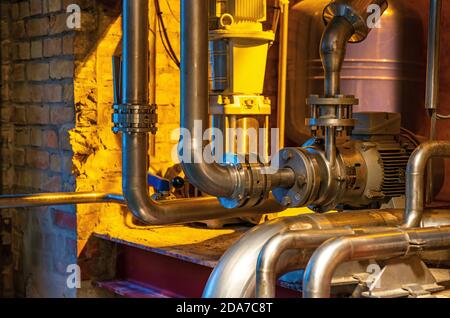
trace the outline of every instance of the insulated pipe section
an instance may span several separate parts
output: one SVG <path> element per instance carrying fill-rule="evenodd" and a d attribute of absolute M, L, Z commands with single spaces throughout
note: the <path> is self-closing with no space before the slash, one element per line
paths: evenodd
<path fill-rule="evenodd" d="M 404 217 L 404 227 L 417 227 L 421 226 L 422 215 L 424 210 L 424 190 L 425 192 L 424 178 L 427 165 L 430 159 L 438 157 L 450 157 L 450 141 L 432 141 L 423 143 L 414 151 L 409 160 L 406 175 L 406 205 Z"/>
<path fill-rule="evenodd" d="M 423 251 L 429 251 L 446 249 L 450 247 L 450 226 L 442 227 L 415 229 L 398 229 L 380 233 L 337 238 L 329 240 L 316 250 L 311 258 L 305 271 L 303 282 L 303 298 L 330 298 L 331 284 L 334 273 L 338 266 L 346 262 L 388 257 L 396 257 L 416 255 Z"/>
<path fill-rule="evenodd" d="M 90 193 L 86 192 L 81 192 L 77 193 L 51 193 L 37 194 L 15 195 L 8 195 L 0 196 L 0 209 L 19 208 L 25 208 L 45 206 L 60 205 L 83 204 L 108 203 L 117 203 L 123 205 L 127 204 L 126 203 L 122 195 L 116 194 L 98 193 L 94 192 Z"/>
<path fill-rule="evenodd" d="M 179 153 L 184 173 L 192 184 L 203 192 L 213 196 L 223 198 L 223 204 L 229 208 L 240 207 L 250 201 L 249 206 L 259 205 L 267 196 L 270 190 L 275 187 L 288 187 L 294 183 L 295 176 L 292 170 L 288 169 L 270 174 L 266 174 L 265 167 L 258 165 L 223 165 L 216 163 L 207 163 L 203 157 L 205 143 L 203 139 L 204 131 L 209 121 L 208 108 L 209 101 L 208 64 L 208 1 L 188 0 L 181 0 L 181 7 L 181 130 L 180 149 Z M 278 177 L 281 172 L 284 178 Z"/>

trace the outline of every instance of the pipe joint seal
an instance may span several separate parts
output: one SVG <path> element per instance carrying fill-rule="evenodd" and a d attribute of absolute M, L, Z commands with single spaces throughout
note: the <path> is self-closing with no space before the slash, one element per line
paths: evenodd
<path fill-rule="evenodd" d="M 156 111 L 157 111 L 157 105 L 153 104 L 152 105 L 134 104 L 116 104 L 112 107 L 114 111 L 112 116 L 113 128 L 114 133 L 122 132 L 129 133 L 149 133 L 156 134 L 157 130 L 156 126 L 158 119 Z"/>

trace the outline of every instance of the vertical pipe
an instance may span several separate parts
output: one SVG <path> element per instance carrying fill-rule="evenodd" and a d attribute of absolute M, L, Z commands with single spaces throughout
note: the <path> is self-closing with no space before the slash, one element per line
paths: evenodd
<path fill-rule="evenodd" d="M 430 0 L 429 24 L 428 37 L 428 51 L 427 72 L 426 95 L 425 105 L 431 118 L 430 131 L 430 141 L 436 140 L 436 132 L 437 110 L 439 99 L 439 80 L 440 48 L 440 29 L 442 5 L 442 0 Z M 432 203 L 434 193 L 433 178 L 433 160 L 429 161 L 427 171 L 427 180 L 426 203 Z"/>
<path fill-rule="evenodd" d="M 279 0 L 279 5 L 281 12 L 281 18 L 280 22 L 281 26 L 280 31 L 280 43 L 279 58 L 278 101 L 278 118 L 279 140 L 279 145 L 280 149 L 284 148 L 285 138 L 286 94 L 287 68 L 288 42 L 289 14 L 289 0 Z"/>
<path fill-rule="evenodd" d="M 123 66 L 122 89 L 123 89 L 122 100 L 122 104 L 148 104 L 149 100 L 149 61 L 148 57 L 149 47 L 149 34 L 148 25 L 149 27 L 148 11 L 149 7 L 148 0 L 123 0 Z M 142 14 L 143 11 L 147 14 Z"/>
<path fill-rule="evenodd" d="M 436 111 L 438 105 L 439 93 L 439 65 L 440 61 L 439 57 L 440 51 L 440 29 L 442 5 L 442 0 L 430 0 L 429 26 L 428 37 L 428 51 L 427 74 L 426 103 L 426 108 L 429 110 Z"/>

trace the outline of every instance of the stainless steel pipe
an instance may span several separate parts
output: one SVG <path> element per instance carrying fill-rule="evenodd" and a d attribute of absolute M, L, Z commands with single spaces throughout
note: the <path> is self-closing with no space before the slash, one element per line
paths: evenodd
<path fill-rule="evenodd" d="M 404 227 L 419 227 L 421 224 L 422 216 L 424 209 L 424 195 L 425 187 L 424 182 L 427 165 L 430 159 L 438 157 L 450 157 L 450 141 L 429 141 L 421 144 L 413 153 L 409 160 L 407 168 L 406 179 L 406 205 L 404 217 Z"/>
<path fill-rule="evenodd" d="M 14 195 L 6 195 L 0 196 L 0 209 L 17 208 L 24 208 L 44 206 L 60 205 L 83 204 L 108 203 L 116 203 L 125 205 L 126 203 L 122 195 L 96 192 L 80 192 L 76 193 L 50 193 L 36 194 Z"/>
<path fill-rule="evenodd" d="M 235 165 L 222 165 L 218 163 L 208 163 L 203 160 L 204 147 L 207 141 L 203 141 L 203 134 L 209 122 L 208 106 L 209 102 L 209 95 L 208 48 L 209 44 L 208 31 L 208 1 L 188 0 L 181 0 L 181 7 L 181 100 L 181 138 L 180 143 L 182 147 L 180 154 L 183 170 L 191 183 L 203 192 L 213 196 L 239 201 L 244 200 L 257 188 L 264 188 L 268 189 L 280 186 L 293 185 L 295 176 L 290 169 L 272 174 L 256 172 L 265 176 L 258 181 L 254 178 L 255 173 L 249 171 L 248 167 L 239 168 Z M 253 166 L 254 172 L 265 168 Z M 278 173 L 283 173 L 284 177 L 280 178 Z"/>
<path fill-rule="evenodd" d="M 379 232 L 390 229 L 386 227 L 371 227 L 369 228 L 360 228 L 356 229 L 346 228 L 340 228 L 327 230 L 291 231 L 279 234 L 271 238 L 264 246 L 260 252 L 256 269 L 256 298 L 275 298 L 276 294 L 276 284 L 280 273 L 276 271 L 280 269 L 278 262 L 280 257 L 285 251 L 294 249 L 298 250 L 298 254 L 304 257 L 297 265 L 301 268 L 308 256 L 311 256 L 312 252 L 307 250 L 315 249 L 326 241 L 333 238 L 350 235 Z M 284 272 L 285 268 L 281 267 Z"/>
<path fill-rule="evenodd" d="M 203 293 L 203 297 L 210 298 L 250 298 L 255 297 L 256 281 L 256 266 L 261 250 L 268 240 L 278 234 L 290 231 L 330 230 L 347 227 L 355 228 L 370 227 L 393 227 L 401 225 L 403 218 L 403 210 L 398 209 L 394 210 L 382 210 L 350 212 L 323 214 L 309 214 L 292 217 L 280 218 L 256 227 L 249 231 L 224 254 L 210 276 Z M 294 270 L 305 268 L 312 252 L 303 253 L 297 249 L 287 249 L 279 256 L 275 271 L 277 277 Z M 423 219 L 424 226 L 438 226 L 450 224 L 450 210 L 426 210 Z"/>
<path fill-rule="evenodd" d="M 429 24 L 428 35 L 428 53 L 427 70 L 426 93 L 426 109 L 436 111 L 438 106 L 439 94 L 439 80 L 440 48 L 440 26 L 441 22 L 442 0 L 430 0 Z"/>
<path fill-rule="evenodd" d="M 336 238 L 329 240 L 316 250 L 311 258 L 305 271 L 303 282 L 303 298 L 326 298 L 330 297 L 331 285 L 332 278 L 335 271 L 339 265 L 345 262 L 351 261 L 373 259 L 378 259 L 386 257 L 395 257 L 416 255 L 423 251 L 446 249 L 450 247 L 450 226 L 442 227 L 414 229 L 397 229 L 379 233 Z"/>
<path fill-rule="evenodd" d="M 340 93 L 340 83 L 341 71 L 345 56 L 347 43 L 354 34 L 355 30 L 352 24 L 344 17 L 338 16 L 339 17 L 334 17 L 328 25 L 322 37 L 321 44 L 320 54 L 325 75 L 324 88 L 326 97 L 334 97 Z M 334 107 L 329 107 L 334 112 L 330 116 L 335 116 Z M 321 111 L 328 108 L 322 107 Z M 327 114 L 321 113 L 321 117 Z"/>

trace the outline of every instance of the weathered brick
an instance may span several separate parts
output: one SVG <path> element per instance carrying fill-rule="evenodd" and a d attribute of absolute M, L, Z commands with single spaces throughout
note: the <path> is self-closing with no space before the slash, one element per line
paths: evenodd
<path fill-rule="evenodd" d="M 62 158 L 62 170 L 66 173 L 72 173 L 73 165 L 73 156 L 71 155 L 63 155 Z"/>
<path fill-rule="evenodd" d="M 31 41 L 31 58 L 35 59 L 37 58 L 41 58 L 43 55 L 43 49 L 42 40 Z"/>
<path fill-rule="evenodd" d="M 30 14 L 33 15 L 37 15 L 43 13 L 42 0 L 30 0 Z"/>
<path fill-rule="evenodd" d="M 14 20 L 18 19 L 19 17 L 19 3 L 15 2 L 17 3 L 10 4 L 11 8 L 11 15 Z"/>
<path fill-rule="evenodd" d="M 61 161 L 61 156 L 58 154 L 51 154 L 50 161 L 50 169 L 55 172 L 61 172 L 61 166 L 62 168 Z"/>
<path fill-rule="evenodd" d="M 42 137 L 42 144 L 44 147 L 51 148 L 58 148 L 58 136 L 56 131 L 54 130 L 45 130 Z"/>
<path fill-rule="evenodd" d="M 49 64 L 45 63 L 31 63 L 27 65 L 27 78 L 30 80 L 35 81 L 39 81 L 48 80 L 49 78 Z"/>
<path fill-rule="evenodd" d="M 74 65 L 73 61 L 59 60 L 55 60 L 57 61 L 51 61 L 50 66 L 50 76 L 53 80 L 54 79 L 73 78 L 74 72 Z"/>
<path fill-rule="evenodd" d="M 24 21 L 20 20 L 15 22 L 12 25 L 12 34 L 13 34 L 15 39 L 19 39 L 24 37 L 26 33 L 25 30 L 25 26 Z M 3 28 L 3 23 L 2 26 Z"/>
<path fill-rule="evenodd" d="M 14 165 L 17 166 L 24 166 L 25 164 L 25 150 L 22 148 L 15 148 L 14 151 Z"/>
<path fill-rule="evenodd" d="M 16 145 L 20 146 L 24 146 L 29 145 L 30 136 L 29 131 L 29 129 L 25 128 L 15 129 L 15 141 Z"/>
<path fill-rule="evenodd" d="M 17 63 L 13 65 L 13 67 L 11 75 L 11 79 L 14 81 L 21 81 L 25 80 L 25 65 L 20 63 Z"/>
<path fill-rule="evenodd" d="M 23 19 L 24 18 L 29 16 L 30 14 L 29 2 L 27 1 L 23 1 L 19 3 L 19 18 Z"/>
<path fill-rule="evenodd" d="M 62 46 L 63 44 L 63 50 L 62 48 L 63 55 L 71 55 L 75 52 L 74 51 L 73 45 L 74 37 L 73 35 L 67 35 L 63 37 L 63 41 Z"/>
<path fill-rule="evenodd" d="M 49 176 L 43 183 L 42 186 L 43 191 L 54 192 L 61 191 L 62 181 L 61 176 L 59 175 Z"/>
<path fill-rule="evenodd" d="M 49 102 L 61 102 L 62 100 L 62 85 L 58 84 L 46 84 L 44 87 L 44 101 Z"/>
<path fill-rule="evenodd" d="M 26 164 L 34 168 L 44 170 L 48 169 L 50 166 L 50 160 L 49 153 L 45 151 L 38 150 L 32 149 L 27 149 L 26 152 Z"/>
<path fill-rule="evenodd" d="M 71 129 L 71 125 L 63 125 L 63 126 L 59 131 L 59 148 L 62 150 L 72 151 L 72 147 L 70 141 L 70 136 L 68 131 Z"/>
<path fill-rule="evenodd" d="M 39 84 L 32 84 L 30 88 L 31 96 L 31 100 L 36 103 L 39 103 L 43 101 L 44 90 L 44 86 Z"/>
<path fill-rule="evenodd" d="M 38 147 L 42 146 L 43 135 L 42 132 L 41 128 L 32 127 L 30 130 L 30 145 Z"/>
<path fill-rule="evenodd" d="M 19 103 L 32 102 L 31 95 L 29 90 L 30 86 L 24 83 L 14 83 L 13 88 L 12 101 L 15 102 Z"/>
<path fill-rule="evenodd" d="M 27 122 L 30 124 L 49 124 L 49 107 L 45 105 L 43 106 L 28 106 L 26 109 L 26 114 Z"/>
<path fill-rule="evenodd" d="M 30 43 L 28 42 L 21 42 L 23 43 L 19 43 L 17 48 L 18 50 L 18 58 L 24 60 L 30 59 Z"/>
<path fill-rule="evenodd" d="M 44 56 L 47 57 L 61 55 L 62 51 L 62 39 L 58 37 L 58 38 L 45 39 L 44 42 Z"/>
<path fill-rule="evenodd" d="M 64 12 L 64 14 L 60 14 L 56 15 L 50 17 L 49 24 L 49 33 L 53 35 L 62 33 L 66 31 L 68 31 L 67 24 L 67 16 Z"/>
<path fill-rule="evenodd" d="M 34 18 L 27 21 L 26 26 L 27 33 L 30 37 L 47 35 L 49 31 L 49 18 L 47 17 L 44 17 L 40 18 Z"/>
<path fill-rule="evenodd" d="M 68 212 L 57 209 L 52 209 L 53 224 L 58 227 L 61 228 L 69 230 L 75 230 L 76 228 L 76 216 Z"/>
<path fill-rule="evenodd" d="M 75 115 L 74 108 L 72 107 L 55 107 L 51 109 L 50 114 L 50 119 L 52 124 L 56 125 L 60 125 L 65 124 L 74 123 L 75 119 L 74 120 Z"/>
<path fill-rule="evenodd" d="M 15 106 L 13 109 L 12 118 L 11 118 L 13 123 L 21 124 L 25 124 L 26 122 L 26 116 L 25 107 L 19 106 Z"/>
<path fill-rule="evenodd" d="M 61 10 L 62 8 L 61 4 L 62 6 L 61 0 L 48 0 L 48 12 L 56 12 Z"/>

